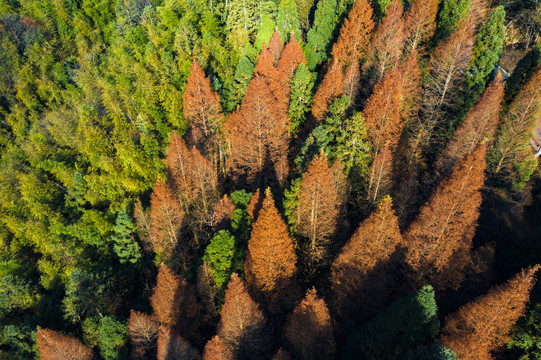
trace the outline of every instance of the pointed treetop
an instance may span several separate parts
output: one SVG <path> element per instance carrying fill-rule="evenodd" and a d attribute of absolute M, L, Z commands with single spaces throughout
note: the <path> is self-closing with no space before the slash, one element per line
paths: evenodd
<path fill-rule="evenodd" d="M 273 57 L 273 64 L 275 67 L 281 55 L 282 51 L 284 48 L 282 38 L 278 29 L 278 27 L 275 27 L 275 30 L 272 36 L 268 47 Z"/>

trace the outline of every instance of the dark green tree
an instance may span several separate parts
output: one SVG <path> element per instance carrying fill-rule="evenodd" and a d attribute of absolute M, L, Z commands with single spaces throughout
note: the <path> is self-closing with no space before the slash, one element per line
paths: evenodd
<path fill-rule="evenodd" d="M 214 235 L 206 249 L 202 260 L 207 263 L 210 268 L 213 277 L 217 288 L 219 289 L 223 289 L 229 280 L 232 273 L 235 272 L 239 272 L 242 268 L 242 262 L 236 244 L 236 239 L 228 230 L 222 230 Z"/>
<path fill-rule="evenodd" d="M 278 7 L 278 11 L 276 19 L 276 25 L 281 35 L 283 43 L 287 43 L 290 37 L 292 30 L 295 35 L 295 39 L 301 39 L 300 25 L 297 13 L 298 13 L 296 4 L 295 0 L 281 0 Z"/>
<path fill-rule="evenodd" d="M 437 43 L 451 35 L 458 27 L 460 23 L 467 15 L 470 10 L 470 0 L 446 0 L 441 2 L 441 7 L 438 16 L 436 33 L 433 40 Z"/>
<path fill-rule="evenodd" d="M 140 247 L 134 238 L 135 227 L 130 216 L 124 211 L 118 212 L 116 223 L 113 229 L 114 233 L 111 238 L 114 244 L 113 247 L 114 251 L 122 264 L 129 262 L 133 264 L 139 260 L 141 256 Z"/>
<path fill-rule="evenodd" d="M 331 49 L 331 43 L 335 34 L 336 28 L 338 22 L 337 13 L 337 0 L 322 0 L 317 3 L 317 8 L 314 15 L 314 21 L 312 27 L 307 34 L 306 55 L 308 68 L 313 71 L 315 69 L 326 60 Z"/>
<path fill-rule="evenodd" d="M 292 80 L 289 107 L 289 115 L 291 119 L 290 130 L 291 134 L 295 134 L 299 128 L 304 122 L 311 107 L 312 91 L 314 85 L 312 73 L 310 71 L 304 63 L 300 63 L 296 70 Z"/>

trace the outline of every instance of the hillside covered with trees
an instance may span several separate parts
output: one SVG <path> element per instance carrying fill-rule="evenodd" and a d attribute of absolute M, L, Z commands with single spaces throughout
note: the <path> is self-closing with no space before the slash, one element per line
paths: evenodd
<path fill-rule="evenodd" d="M 0 359 L 85 360 L 139 359 L 230 360 L 402 359 L 428 360 L 541 359 L 541 285 L 535 283 L 541 260 L 541 179 L 538 161 L 541 150 L 541 2 L 533 0 L 0 0 Z"/>

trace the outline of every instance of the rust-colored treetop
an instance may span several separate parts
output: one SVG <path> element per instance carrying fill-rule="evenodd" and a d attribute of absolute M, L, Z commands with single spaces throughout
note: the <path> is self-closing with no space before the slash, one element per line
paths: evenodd
<path fill-rule="evenodd" d="M 265 43 L 258 57 L 258 59 L 255 68 L 253 81 L 256 75 L 264 78 L 277 102 L 277 104 L 282 112 L 287 112 L 288 97 L 286 93 L 290 92 L 284 86 L 285 82 L 282 80 L 281 75 L 275 65 L 274 55 Z M 279 45 L 283 46 L 281 40 Z M 248 89 L 246 93 L 248 93 Z"/>
<path fill-rule="evenodd" d="M 507 342 L 510 331 L 518 319 L 525 313 L 531 291 L 535 282 L 535 275 L 540 266 L 535 266 L 528 269 L 523 270 L 505 284 L 493 287 L 487 294 L 479 297 L 463 306 L 456 312 L 446 317 L 441 336 L 441 343 L 455 352 L 459 359 L 469 360 L 486 359 L 491 359 L 490 352 L 497 350 Z"/>
<path fill-rule="evenodd" d="M 402 116 L 403 79 L 403 75 L 400 68 L 394 68 L 387 72 L 378 82 L 374 88 L 373 93 L 367 101 L 363 114 L 368 135 L 372 143 L 376 153 L 388 142 L 392 152 L 395 150 L 406 122 Z"/>
<path fill-rule="evenodd" d="M 247 207 L 247 211 L 248 215 L 252 218 L 252 223 L 256 221 L 262 206 L 263 202 L 263 196 L 261 193 L 260 189 L 257 189 L 255 193 L 252 196 L 249 202 Z"/>
<path fill-rule="evenodd" d="M 436 166 L 439 172 L 443 175 L 448 175 L 456 163 L 473 151 L 482 141 L 489 145 L 493 142 L 500 118 L 501 103 L 503 98 L 504 90 L 504 85 L 499 75 L 487 88 L 475 105 L 471 108 L 462 124 L 457 129 L 455 133 L 440 156 Z"/>
<path fill-rule="evenodd" d="M 287 94 L 291 93 L 290 92 L 291 82 L 293 78 L 295 72 L 299 64 L 302 63 L 306 64 L 306 59 L 302 50 L 298 42 L 295 38 L 293 31 L 290 38 L 290 39 L 283 50 L 280 58 L 277 65 L 277 68 L 279 75 L 280 80 Z"/>
<path fill-rule="evenodd" d="M 268 48 L 273 58 L 273 65 L 276 66 L 281 56 L 284 47 L 281 35 L 277 27 L 276 27 L 274 32 L 269 42 L 269 44 Z"/>
<path fill-rule="evenodd" d="M 288 119 L 287 114 L 277 101 L 264 77 L 256 76 L 249 83 L 244 100 L 239 110 L 232 113 L 227 117 L 225 127 L 231 150 L 231 154 L 228 160 L 230 171 L 234 178 L 245 176 L 249 181 L 253 181 L 264 172 L 275 172 L 278 180 L 283 181 L 287 177 L 288 171 L 287 157 L 289 140 L 288 129 Z"/>
<path fill-rule="evenodd" d="M 400 0 L 392 0 L 384 17 L 377 27 L 372 41 L 368 50 L 368 60 L 378 77 L 383 76 L 384 72 L 388 69 L 395 66 L 399 61 L 404 47 L 405 37 L 403 14 L 403 6 Z"/>
<path fill-rule="evenodd" d="M 283 330 L 283 336 L 293 356 L 297 359 L 332 359 L 334 352 L 334 345 L 333 332 L 330 314 L 324 300 L 317 296 L 316 290 L 312 289 L 307 292 L 305 297 L 297 306 L 289 316 Z"/>
<path fill-rule="evenodd" d="M 327 248 L 332 237 L 337 231 L 344 209 L 346 193 L 346 180 L 337 159 L 336 167 L 329 167 L 325 153 L 321 152 L 310 164 L 307 171 L 303 174 L 301 183 L 297 213 L 298 213 L 298 221 L 295 232 L 306 239 L 304 247 L 309 259 L 317 261 L 326 256 Z"/>
<path fill-rule="evenodd" d="M 233 349 L 224 342 L 223 339 L 218 336 L 214 336 L 211 340 L 208 341 L 204 349 L 202 360 L 234 360 L 235 358 L 234 354 Z"/>
<path fill-rule="evenodd" d="M 136 349 L 140 349 L 143 351 L 151 349 L 158 336 L 159 324 L 153 320 L 151 316 L 137 311 L 131 310 L 129 319 L 128 320 L 128 328 L 132 344 Z"/>
<path fill-rule="evenodd" d="M 150 302 L 155 316 L 161 324 L 177 328 L 182 334 L 186 336 L 196 329 L 194 319 L 196 318 L 199 309 L 192 285 L 188 283 L 186 279 L 177 275 L 166 265 L 162 265 L 159 269 L 157 279 L 157 283 L 153 290 L 153 294 L 150 299 Z"/>
<path fill-rule="evenodd" d="M 357 60 L 361 59 L 365 54 L 371 39 L 372 33 L 375 27 L 373 19 L 373 9 L 367 0 L 357 0 L 354 4 L 343 24 L 340 29 L 340 33 L 338 38 L 332 49 L 332 53 L 333 59 L 338 61 L 340 67 L 350 64 Z"/>
<path fill-rule="evenodd" d="M 235 206 L 230 197 L 226 193 L 219 202 L 215 205 L 212 217 L 213 231 L 216 232 L 227 228 L 232 220 L 232 216 Z"/>
<path fill-rule="evenodd" d="M 403 235 L 408 245 L 407 262 L 418 274 L 422 274 L 421 282 L 428 282 L 439 287 L 460 280 L 460 271 L 467 261 L 472 244 L 472 240 L 477 224 L 481 199 L 480 190 L 484 183 L 485 177 L 484 172 L 486 164 L 485 159 L 485 147 L 483 143 L 474 151 L 459 162 L 449 178 L 441 183 L 425 205 L 421 207 L 419 215 Z"/>
<path fill-rule="evenodd" d="M 322 121 L 328 113 L 329 107 L 335 99 L 343 94 L 343 71 L 341 66 L 337 60 L 334 60 L 330 68 L 324 77 L 322 82 L 319 86 L 313 98 L 313 104 L 311 110 L 312 114 L 317 121 Z"/>
<path fill-rule="evenodd" d="M 367 200 L 374 205 L 378 203 L 384 196 L 389 194 L 393 183 L 392 172 L 393 159 L 388 141 L 376 155 L 370 169 L 367 193 Z"/>
<path fill-rule="evenodd" d="M 190 126 L 189 135 L 191 142 L 195 146 L 212 160 L 212 156 L 216 155 L 216 148 L 218 145 L 218 136 L 223 116 L 220 100 L 218 93 L 212 90 L 210 79 L 205 74 L 198 61 L 194 58 L 183 98 L 183 113 Z"/>
<path fill-rule="evenodd" d="M 67 335 L 49 329 L 37 328 L 37 346 L 40 359 L 45 360 L 89 360 L 93 359 L 93 354 L 91 350 L 74 337 Z"/>
<path fill-rule="evenodd" d="M 297 271 L 296 264 L 297 260 L 293 241 L 290 236 L 286 225 L 275 206 L 270 189 L 266 189 L 265 198 L 257 219 L 253 225 L 245 263 L 246 280 L 251 290 L 264 300 L 270 307 L 274 307 L 277 302 L 286 301 L 290 297 L 293 283 Z"/>
<path fill-rule="evenodd" d="M 405 16 L 405 23 L 406 39 L 408 51 L 413 51 L 419 48 L 420 45 L 426 45 L 434 35 L 436 30 L 436 16 L 437 16 L 439 0 L 413 0 L 410 7 Z"/>

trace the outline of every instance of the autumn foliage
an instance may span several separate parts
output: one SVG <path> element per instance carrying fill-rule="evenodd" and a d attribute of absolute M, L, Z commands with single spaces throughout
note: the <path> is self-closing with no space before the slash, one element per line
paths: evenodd
<path fill-rule="evenodd" d="M 332 359 L 334 352 L 334 345 L 333 332 L 330 314 L 324 300 L 317 296 L 316 290 L 310 290 L 289 316 L 283 330 L 283 335 L 292 355 L 297 359 Z"/>
<path fill-rule="evenodd" d="M 146 353 L 156 346 L 156 340 L 158 335 L 159 323 L 153 320 L 151 316 L 137 311 L 131 310 L 129 319 L 128 320 L 128 328 L 131 340 L 132 350 L 131 350 L 135 357 L 139 358 L 143 358 Z"/>
<path fill-rule="evenodd" d="M 160 326 L 157 344 L 157 360 L 174 360 L 178 359 L 189 360 L 197 360 L 201 358 L 198 352 L 188 341 L 184 339 L 168 326 Z"/>
<path fill-rule="evenodd" d="M 208 341 L 204 349 L 202 360 L 234 360 L 235 358 L 234 352 L 232 348 L 226 344 L 222 338 L 218 336 L 214 336 L 211 340 Z"/>
<path fill-rule="evenodd" d="M 406 42 L 408 50 L 412 51 L 417 49 L 421 46 L 426 45 L 432 38 L 436 30 L 436 19 L 439 1 L 437 0 L 413 0 L 411 5 L 405 16 L 405 22 Z"/>
<path fill-rule="evenodd" d="M 48 329 L 43 329 L 38 327 L 37 334 L 37 345 L 40 359 L 47 360 L 89 360 L 93 359 L 93 354 L 91 350 L 85 346 L 77 339 L 71 336 L 62 334 L 58 332 Z"/>
<path fill-rule="evenodd" d="M 277 70 L 279 74 L 281 83 L 284 88 L 287 95 L 289 95 L 291 84 L 295 71 L 300 63 L 306 64 L 306 59 L 300 46 L 298 42 L 295 38 L 295 34 L 292 34 L 289 41 L 284 48 L 282 52 L 279 60 L 277 66 Z"/>
<path fill-rule="evenodd" d="M 230 225 L 232 218 L 232 214 L 235 209 L 235 206 L 230 198 L 226 193 L 219 202 L 215 205 L 212 218 L 213 231 L 217 232 L 221 230 L 226 229 Z"/>
<path fill-rule="evenodd" d="M 312 114 L 317 121 L 322 121 L 328 113 L 329 107 L 336 98 L 342 95 L 343 91 L 343 72 L 341 66 L 336 59 L 331 65 L 322 82 L 318 88 L 313 98 Z"/>
<path fill-rule="evenodd" d="M 455 352 L 459 359 L 469 360 L 492 359 L 490 352 L 497 350 L 506 343 L 509 334 L 516 321 L 524 314 L 529 300 L 530 292 L 535 282 L 535 274 L 540 267 L 537 266 L 524 270 L 505 284 L 493 287 L 486 295 L 481 296 L 462 307 L 456 312 L 447 316 L 442 330 L 441 343 Z"/>

